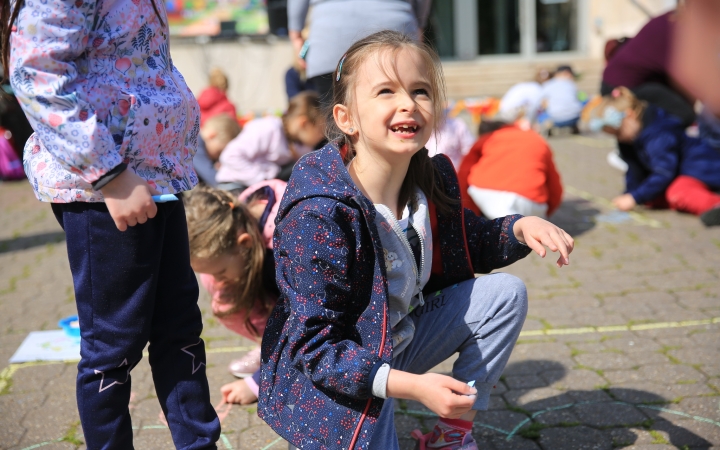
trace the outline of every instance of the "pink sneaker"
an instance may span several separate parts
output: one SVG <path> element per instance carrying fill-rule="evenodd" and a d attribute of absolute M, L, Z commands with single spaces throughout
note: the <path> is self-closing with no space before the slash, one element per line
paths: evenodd
<path fill-rule="evenodd" d="M 234 360 L 230 363 L 229 368 L 230 373 L 236 377 L 243 378 L 251 377 L 256 371 L 260 369 L 261 357 L 261 349 L 259 346 L 246 353 L 241 359 Z"/>
<path fill-rule="evenodd" d="M 417 450 L 478 450 L 477 444 L 470 432 L 465 433 L 451 428 L 442 428 L 436 425 L 432 431 L 424 435 L 417 429 L 412 432 L 411 436 L 418 441 L 415 448 Z"/>

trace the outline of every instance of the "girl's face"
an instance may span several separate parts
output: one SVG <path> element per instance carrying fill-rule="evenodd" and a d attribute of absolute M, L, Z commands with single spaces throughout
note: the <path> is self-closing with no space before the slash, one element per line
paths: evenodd
<path fill-rule="evenodd" d="M 616 134 L 619 142 L 628 143 L 632 143 L 638 136 L 642 128 L 642 125 L 635 112 L 631 110 L 627 110 L 624 117 L 621 125 Z"/>
<path fill-rule="evenodd" d="M 191 266 L 195 272 L 213 276 L 216 281 L 222 283 L 231 283 L 239 281 L 245 274 L 245 269 L 247 265 L 247 247 L 252 239 L 248 233 L 242 233 L 238 239 L 238 244 L 234 250 L 219 256 L 206 258 L 201 258 L 195 257 L 191 258 Z"/>
<path fill-rule="evenodd" d="M 382 52 L 375 57 L 367 58 L 359 67 L 355 89 L 354 111 L 348 111 L 350 125 L 339 124 L 342 130 L 357 138 L 356 146 L 360 152 L 364 149 L 390 156 L 399 155 L 410 157 L 425 145 L 429 139 L 433 130 L 434 117 L 433 108 L 434 94 L 431 90 L 431 84 L 426 75 L 427 71 L 424 63 L 417 51 L 410 49 L 403 49 L 396 53 L 388 51 Z M 356 133 L 348 133 L 348 127 L 353 127 Z"/>

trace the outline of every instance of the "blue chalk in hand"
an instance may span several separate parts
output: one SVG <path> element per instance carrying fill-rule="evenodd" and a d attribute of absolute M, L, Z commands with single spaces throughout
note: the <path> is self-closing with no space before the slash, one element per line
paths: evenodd
<path fill-rule="evenodd" d="M 162 203 L 172 201 L 178 201 L 178 197 L 173 194 L 163 194 L 161 195 L 153 195 L 152 198 L 156 203 Z"/>
<path fill-rule="evenodd" d="M 468 386 L 473 387 L 474 387 L 475 383 L 475 380 L 471 380 L 473 381 L 469 381 L 467 384 Z"/>

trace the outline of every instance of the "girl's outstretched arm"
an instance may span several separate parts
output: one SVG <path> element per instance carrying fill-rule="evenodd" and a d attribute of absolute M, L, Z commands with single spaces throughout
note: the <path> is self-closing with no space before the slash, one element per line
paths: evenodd
<path fill-rule="evenodd" d="M 290 316 L 284 326 L 288 334 L 286 346 L 281 357 L 290 357 L 292 366 L 307 377 L 317 386 L 355 398 L 368 398 L 372 396 L 372 369 L 381 362 L 379 345 L 373 345 L 372 349 L 360 344 L 369 337 L 359 335 L 358 319 L 371 302 L 374 273 L 371 264 L 362 265 L 364 258 L 372 262 L 375 258 L 369 254 L 362 256 L 363 252 L 373 253 L 373 248 L 357 248 L 361 237 L 355 236 L 349 220 L 362 220 L 352 215 L 351 209 L 332 200 L 314 198 L 300 203 L 279 225 L 276 231 L 275 252 L 277 282 Z M 376 325 L 369 328 L 374 333 L 382 333 Z M 370 342 L 381 342 L 380 335 Z M 385 304 L 377 304 L 376 308 L 384 308 Z M 327 202 L 338 203 L 333 208 Z M 369 273 L 362 269 L 370 267 Z M 349 280 L 360 280 L 356 284 Z"/>
<path fill-rule="evenodd" d="M 517 239 L 514 232 L 514 224 L 524 216 L 518 215 L 513 215 L 490 220 L 475 215 L 472 211 L 464 209 L 464 217 L 467 245 L 473 267 L 475 273 L 488 273 L 495 269 L 507 266 L 527 256 L 532 250 Z"/>

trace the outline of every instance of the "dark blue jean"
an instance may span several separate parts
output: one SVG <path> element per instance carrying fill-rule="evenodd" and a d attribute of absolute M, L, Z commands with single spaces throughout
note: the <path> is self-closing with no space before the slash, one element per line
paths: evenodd
<path fill-rule="evenodd" d="M 220 423 L 211 404 L 205 365 L 204 343 L 200 338 L 202 319 L 197 302 L 199 292 L 197 282 L 190 266 L 187 227 L 182 202 L 159 203 L 157 217 L 121 232 L 117 229 L 104 203 L 77 203 L 52 204 L 53 212 L 66 233 L 68 255 L 72 272 L 81 331 L 81 360 L 78 366 L 76 396 L 87 449 L 132 449 L 132 429 L 128 406 L 131 392 L 131 369 L 140 361 L 144 347 L 149 342 L 149 359 L 159 403 L 168 421 L 175 446 L 179 449 L 214 449 L 220 434 Z"/>

